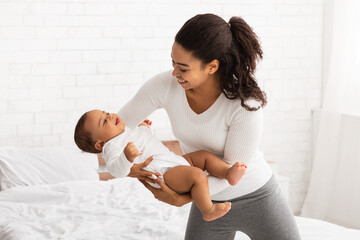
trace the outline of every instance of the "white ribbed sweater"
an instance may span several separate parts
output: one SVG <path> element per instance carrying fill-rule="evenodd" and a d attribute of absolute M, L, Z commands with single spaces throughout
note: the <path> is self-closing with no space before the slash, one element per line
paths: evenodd
<path fill-rule="evenodd" d="M 203 149 L 211 152 L 221 158 L 231 166 L 238 161 L 245 162 L 248 166 L 246 173 L 236 186 L 229 185 L 227 181 L 219 179 L 215 177 L 209 176 L 210 195 L 213 200 L 227 200 L 239 197 L 255 191 L 261 187 L 270 179 L 272 172 L 268 164 L 264 161 L 263 156 L 259 149 L 262 132 L 262 109 L 255 111 L 248 111 L 241 106 L 240 100 L 230 100 L 222 93 L 209 109 L 200 114 L 195 113 L 188 104 L 184 89 L 178 83 L 176 78 L 171 75 L 171 70 L 157 75 L 145 83 L 133 98 L 120 110 L 118 114 L 129 127 L 134 128 L 155 110 L 161 108 L 165 109 L 169 117 L 174 135 L 179 141 L 184 154 L 194 151 Z M 255 100 L 246 102 L 252 106 L 259 106 Z"/>

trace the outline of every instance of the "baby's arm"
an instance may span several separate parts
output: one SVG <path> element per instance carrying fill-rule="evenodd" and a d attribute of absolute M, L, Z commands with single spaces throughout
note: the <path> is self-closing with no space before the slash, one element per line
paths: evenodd
<path fill-rule="evenodd" d="M 124 149 L 124 145 L 120 146 L 119 145 L 112 142 L 108 142 L 108 143 L 103 149 L 103 150 L 102 154 L 106 162 L 109 171 L 113 176 L 118 177 L 125 177 L 128 175 L 133 164 L 134 159 L 140 154 L 136 148 L 133 144 L 134 143 L 128 143 L 126 147 Z"/>
<path fill-rule="evenodd" d="M 126 157 L 126 158 L 129 162 L 133 163 L 134 159 L 140 155 L 140 153 L 136 147 L 133 142 L 129 142 L 124 149 L 124 153 Z"/>
<path fill-rule="evenodd" d="M 124 149 L 124 154 L 129 162 L 133 163 L 135 158 L 137 157 L 141 154 L 138 150 L 136 146 L 135 146 L 133 142 L 128 142 L 125 148 Z M 150 129 L 152 122 L 151 120 L 145 119 L 143 122 L 138 125 L 138 127 L 145 127 L 148 129 Z"/>
<path fill-rule="evenodd" d="M 115 177 L 120 177 L 118 178 L 127 177 L 131 177 L 152 182 L 156 182 L 154 179 L 150 179 L 153 175 L 160 176 L 160 174 L 143 170 L 142 169 L 146 167 L 152 161 L 152 157 L 150 157 L 145 161 L 141 163 L 137 164 L 132 163 L 136 157 L 139 153 L 135 146 L 131 152 L 128 148 L 126 151 L 131 153 L 128 153 L 128 158 L 125 154 L 126 146 L 124 149 L 116 145 L 111 147 L 108 145 L 103 151 L 103 155 L 106 161 L 106 164 L 108 168 L 110 173 Z M 128 142 L 127 146 L 132 146 Z M 114 144 L 108 143 L 112 145 Z"/>

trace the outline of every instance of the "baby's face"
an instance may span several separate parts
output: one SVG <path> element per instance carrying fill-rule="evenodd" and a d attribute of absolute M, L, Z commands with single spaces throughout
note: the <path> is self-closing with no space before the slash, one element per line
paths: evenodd
<path fill-rule="evenodd" d="M 95 141 L 102 143 L 101 148 L 104 143 L 124 132 L 125 128 L 125 124 L 117 114 L 113 113 L 110 114 L 106 112 L 99 110 L 94 110 L 89 112 L 84 127 L 89 131 L 90 131 Z"/>

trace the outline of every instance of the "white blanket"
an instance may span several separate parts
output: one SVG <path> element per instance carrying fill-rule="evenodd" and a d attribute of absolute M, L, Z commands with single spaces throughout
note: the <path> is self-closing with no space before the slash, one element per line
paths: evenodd
<path fill-rule="evenodd" d="M 126 178 L 113 180 L 107 182 L 93 181 L 76 181 L 47 185 L 42 185 L 27 187 L 17 187 L 0 192 L 0 240 L 14 240 L 24 239 L 28 240 L 57 239 L 75 240 L 108 239 L 144 240 L 149 239 L 167 239 L 178 240 L 183 239 L 190 205 L 179 208 L 168 205 L 155 199 L 150 192 L 146 189 L 135 179 Z M 301 233 L 304 240 L 339 240 L 360 240 L 360 231 L 347 229 L 339 226 L 320 221 L 303 218 L 297 218 Z M 237 240 L 250 239 L 239 232 L 236 237 Z"/>

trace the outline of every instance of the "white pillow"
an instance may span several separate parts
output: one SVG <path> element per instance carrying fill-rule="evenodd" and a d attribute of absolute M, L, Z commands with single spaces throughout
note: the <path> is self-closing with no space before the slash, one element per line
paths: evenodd
<path fill-rule="evenodd" d="M 75 147 L 58 147 L 28 148 L 0 147 L 0 182 L 1 190 L 3 190 L 17 186 L 26 186 L 44 184 L 51 184 L 65 181 L 80 180 L 98 180 L 99 178 L 97 171 L 98 167 L 97 155 L 93 154 L 85 153 Z"/>

